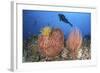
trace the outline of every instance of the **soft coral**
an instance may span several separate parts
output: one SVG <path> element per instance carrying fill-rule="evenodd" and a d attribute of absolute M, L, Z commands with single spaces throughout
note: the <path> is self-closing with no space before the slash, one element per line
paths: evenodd
<path fill-rule="evenodd" d="M 71 32 L 70 33 L 66 42 L 66 44 L 68 48 L 70 51 L 72 59 L 76 59 L 77 57 L 78 51 L 82 44 L 82 37 L 81 33 L 79 29 L 75 27 L 73 27 Z"/>
<path fill-rule="evenodd" d="M 47 57 L 49 57 L 53 58 L 58 55 L 59 55 L 62 50 L 63 50 L 64 44 L 64 37 L 63 33 L 60 29 L 56 28 L 58 29 L 53 29 L 50 34 L 49 36 L 41 35 L 39 36 L 38 41 L 39 46 L 41 53 Z"/>

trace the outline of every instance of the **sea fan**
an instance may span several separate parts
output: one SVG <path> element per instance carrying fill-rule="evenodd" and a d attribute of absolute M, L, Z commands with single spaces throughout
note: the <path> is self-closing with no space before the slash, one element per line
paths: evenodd
<path fill-rule="evenodd" d="M 43 35 L 43 34 L 39 36 L 38 40 L 39 48 L 40 46 L 40 51 L 41 51 L 44 56 L 45 54 L 45 57 L 49 57 L 53 58 L 58 55 L 59 55 L 63 48 L 64 44 L 64 39 L 63 32 L 59 29 L 54 29 L 50 32 L 52 33 L 49 33 L 49 36 L 47 36 Z"/>
<path fill-rule="evenodd" d="M 73 29 L 72 27 L 72 30 L 69 35 L 67 40 L 66 43 L 67 46 L 70 51 L 72 59 L 77 59 L 77 57 L 78 51 L 82 44 L 82 36 L 80 30 L 78 28 L 74 27 Z"/>

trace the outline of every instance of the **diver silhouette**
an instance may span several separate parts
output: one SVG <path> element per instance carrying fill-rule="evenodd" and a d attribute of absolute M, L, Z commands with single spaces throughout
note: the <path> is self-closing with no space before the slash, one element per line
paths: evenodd
<path fill-rule="evenodd" d="M 70 24 L 71 28 L 73 26 L 63 14 L 58 14 L 60 21 L 62 21 L 68 24 Z"/>

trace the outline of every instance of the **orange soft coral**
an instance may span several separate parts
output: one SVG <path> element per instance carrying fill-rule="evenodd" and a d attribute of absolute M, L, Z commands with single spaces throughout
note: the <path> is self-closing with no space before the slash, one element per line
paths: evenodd
<path fill-rule="evenodd" d="M 55 29 L 53 30 L 52 30 L 49 36 L 40 35 L 38 39 L 38 42 L 40 50 L 44 56 L 45 55 L 47 57 L 52 57 L 52 58 L 58 55 L 59 55 L 63 48 L 64 44 L 64 39 L 63 32 L 59 29 Z"/>
<path fill-rule="evenodd" d="M 67 44 L 68 48 L 70 51 L 72 59 L 76 59 L 77 57 L 78 51 L 82 44 L 82 36 L 79 29 L 75 27 L 76 28 L 73 28 L 68 37 L 68 38 L 66 42 L 66 46 Z"/>

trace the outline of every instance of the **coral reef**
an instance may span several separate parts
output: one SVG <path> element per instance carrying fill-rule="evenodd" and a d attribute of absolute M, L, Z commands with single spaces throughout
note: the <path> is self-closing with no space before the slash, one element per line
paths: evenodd
<path fill-rule="evenodd" d="M 77 28 L 72 28 L 72 31 L 70 32 L 68 37 L 67 40 L 64 41 L 64 35 L 62 31 L 58 28 L 56 29 L 52 29 L 49 27 L 44 27 L 43 32 L 42 30 L 40 35 L 31 35 L 28 39 L 24 40 L 23 45 L 23 62 L 38 62 L 43 61 L 41 62 L 48 61 L 57 61 L 72 60 L 86 60 L 91 59 L 91 46 L 90 48 L 91 42 L 91 38 L 82 37 L 80 30 Z M 64 44 L 65 42 L 65 46 Z"/>

